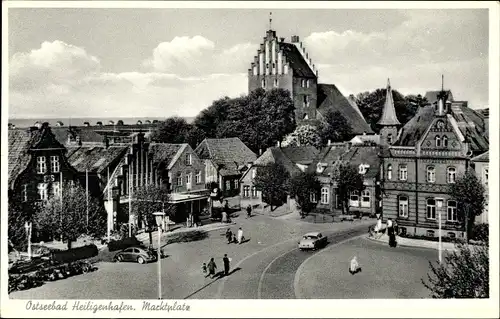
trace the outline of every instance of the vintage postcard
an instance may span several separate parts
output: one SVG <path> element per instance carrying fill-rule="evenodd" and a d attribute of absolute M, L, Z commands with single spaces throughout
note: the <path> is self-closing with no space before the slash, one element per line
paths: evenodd
<path fill-rule="evenodd" d="M 498 317 L 498 218 L 499 2 L 324 2 L 16 1 L 2 1 L 2 16 L 1 317 L 359 317 Z"/>

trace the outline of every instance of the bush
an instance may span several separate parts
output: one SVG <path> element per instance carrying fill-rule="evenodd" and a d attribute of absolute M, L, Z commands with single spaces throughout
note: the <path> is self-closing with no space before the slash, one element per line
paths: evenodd
<path fill-rule="evenodd" d="M 189 242 L 202 240 L 208 238 L 209 236 L 208 232 L 199 230 L 194 230 L 192 231 L 175 233 L 171 235 L 166 238 L 166 244 L 170 244 L 184 242 Z"/>
<path fill-rule="evenodd" d="M 111 240 L 108 244 L 108 248 L 110 252 L 115 251 L 122 250 L 132 246 L 141 246 L 144 244 L 134 236 L 130 237 L 124 238 L 120 240 Z"/>
<path fill-rule="evenodd" d="M 71 262 L 95 256 L 98 254 L 98 249 L 96 245 L 92 244 L 84 246 L 67 250 L 58 251 L 52 252 L 52 261 L 57 262 L 64 263 Z"/>
<path fill-rule="evenodd" d="M 412 235 L 408 234 L 404 235 L 400 234 L 398 236 L 405 238 L 420 240 L 435 241 L 435 242 L 439 241 L 439 237 L 438 236 L 434 237 L 431 237 L 423 235 Z M 441 238 L 442 242 L 453 243 L 461 243 L 463 240 L 459 238 L 454 238 L 442 236 Z"/>
<path fill-rule="evenodd" d="M 479 241 L 488 241 L 489 239 L 489 225 L 484 223 L 482 224 L 475 224 L 472 229 L 472 234 L 470 239 L 472 240 Z"/>

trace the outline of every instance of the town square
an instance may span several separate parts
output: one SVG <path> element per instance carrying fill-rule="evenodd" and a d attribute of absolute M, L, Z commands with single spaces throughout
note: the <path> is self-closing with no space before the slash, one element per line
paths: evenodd
<path fill-rule="evenodd" d="M 63 307 L 88 311 L 101 307 L 92 300 L 110 300 L 102 309 L 121 312 L 134 309 L 119 300 L 144 300 L 143 311 L 189 311 L 189 300 L 317 300 L 434 299 L 491 299 L 490 248 L 497 207 L 489 201 L 496 168 L 490 162 L 490 138 L 499 131 L 489 123 L 498 110 L 488 91 L 490 59 L 489 7 L 461 9 L 250 9 L 187 9 L 33 8 L 9 6 L 9 97 L 8 126 L 1 138 L 7 152 L 2 158 L 3 176 L 6 253 L 2 261 L 8 273 L 8 299 L 26 301 L 36 311 L 36 300 L 70 300 Z M 449 32 L 462 37 L 454 42 Z"/>

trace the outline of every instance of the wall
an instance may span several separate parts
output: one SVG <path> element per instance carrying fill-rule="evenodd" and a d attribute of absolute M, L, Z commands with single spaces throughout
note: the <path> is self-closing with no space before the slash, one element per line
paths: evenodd
<path fill-rule="evenodd" d="M 205 162 L 199 159 L 196 154 L 190 146 L 186 144 L 186 147 L 172 167 L 169 171 L 169 176 L 171 176 L 172 184 L 172 192 L 176 193 L 187 192 L 188 190 L 186 184 L 187 174 L 191 174 L 191 187 L 190 191 L 201 190 L 206 189 L 205 182 Z M 191 158 L 192 164 L 188 166 L 185 161 L 187 154 L 191 154 Z M 198 183 L 196 183 L 196 173 L 201 171 L 201 181 Z M 178 175 L 182 177 L 182 185 L 177 185 L 177 179 Z"/>
<path fill-rule="evenodd" d="M 303 120 L 305 115 L 307 115 L 309 119 L 316 119 L 317 103 L 317 78 L 303 78 L 295 76 L 293 78 L 293 99 L 296 110 L 295 108 L 296 121 L 299 123 Z M 309 96 L 309 106 L 304 108 L 303 102 L 303 98 L 305 95 Z M 310 84 L 309 88 L 301 86 L 303 79 L 308 80 Z"/>
<path fill-rule="evenodd" d="M 476 217 L 475 222 L 478 223 L 488 223 L 489 219 L 488 220 L 489 206 L 489 189 L 488 184 L 485 177 L 484 172 L 485 169 L 489 169 L 489 163 L 487 162 L 476 162 L 474 163 L 475 167 L 476 176 L 478 176 L 482 182 L 485 188 L 486 193 L 485 194 L 486 201 L 484 209 L 482 214 L 481 215 Z"/>
<path fill-rule="evenodd" d="M 246 171 L 240 180 L 239 194 L 240 196 L 240 206 L 243 208 L 249 205 L 249 204 L 253 207 L 257 206 L 262 204 L 262 199 L 261 192 L 258 190 L 256 196 L 252 196 L 253 179 L 252 172 L 258 169 L 255 167 L 251 167 L 247 172 Z M 249 197 L 245 196 L 244 187 L 249 187 L 248 196 Z"/>

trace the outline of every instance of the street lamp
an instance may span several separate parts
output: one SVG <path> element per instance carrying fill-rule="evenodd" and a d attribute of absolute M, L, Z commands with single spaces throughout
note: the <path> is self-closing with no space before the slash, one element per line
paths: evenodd
<path fill-rule="evenodd" d="M 163 221 L 165 214 L 164 212 L 154 212 L 153 215 L 155 216 L 157 225 L 158 225 L 158 240 L 157 257 L 157 261 L 158 267 L 157 265 L 158 273 L 158 299 L 162 299 L 161 284 L 161 256 L 160 252 L 161 246 L 161 233 Z"/>
<path fill-rule="evenodd" d="M 441 265 L 442 261 L 442 234 L 441 230 L 442 228 L 441 219 L 441 215 L 443 204 L 443 199 L 441 198 L 435 198 L 437 207 L 438 209 L 438 221 L 439 235 L 438 233 L 439 239 L 438 249 L 439 253 L 439 262 Z"/>
<path fill-rule="evenodd" d="M 27 250 L 28 256 L 28 260 L 31 260 L 31 241 L 32 227 L 32 223 L 30 222 L 25 222 L 25 227 L 27 234 L 27 238 L 28 246 Z"/>

